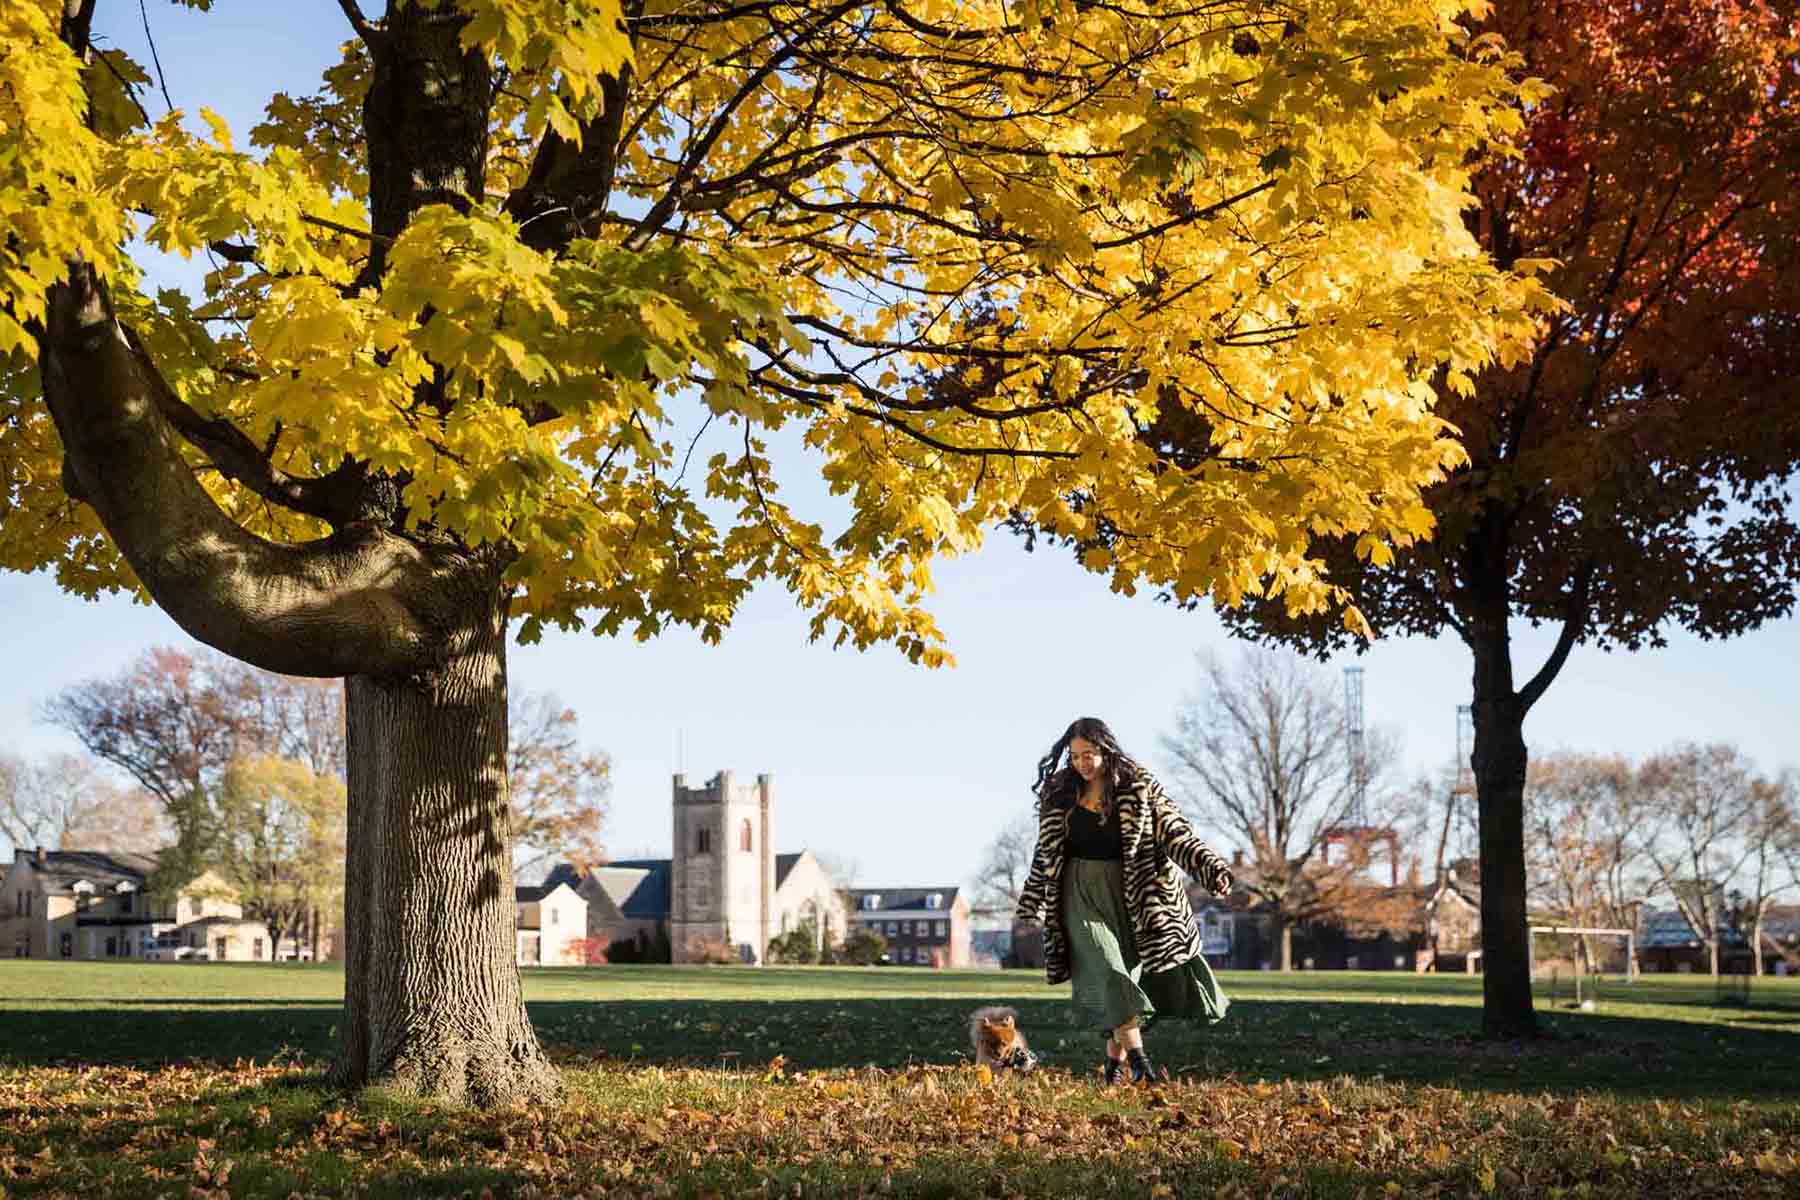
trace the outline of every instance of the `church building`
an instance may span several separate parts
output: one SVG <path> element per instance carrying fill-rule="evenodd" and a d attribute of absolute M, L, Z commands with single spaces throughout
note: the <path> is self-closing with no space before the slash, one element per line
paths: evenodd
<path fill-rule="evenodd" d="M 740 783 L 725 769 L 698 787 L 690 787 L 684 773 L 673 776 L 672 858 L 615 861 L 582 873 L 569 863 L 555 867 L 544 883 L 569 882 L 587 901 L 588 939 L 603 947 L 627 940 L 644 946 L 661 934 L 668 937 L 672 962 L 716 961 L 725 951 L 744 963 L 764 963 L 769 940 L 810 921 L 822 946 L 842 940 L 846 917 L 834 883 L 810 851 L 778 855 L 774 851 L 775 796 L 773 775 L 759 774 L 753 783 Z"/>

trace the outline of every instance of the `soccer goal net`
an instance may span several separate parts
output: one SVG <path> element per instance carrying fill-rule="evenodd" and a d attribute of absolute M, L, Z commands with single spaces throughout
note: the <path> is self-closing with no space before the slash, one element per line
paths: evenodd
<path fill-rule="evenodd" d="M 1557 999 L 1568 999 L 1577 1004 L 1592 998 L 1600 978 L 1609 975 L 1620 977 L 1629 982 L 1637 977 L 1635 934 L 1630 929 L 1540 925 L 1530 927 L 1531 973 L 1534 980 L 1548 981 Z"/>

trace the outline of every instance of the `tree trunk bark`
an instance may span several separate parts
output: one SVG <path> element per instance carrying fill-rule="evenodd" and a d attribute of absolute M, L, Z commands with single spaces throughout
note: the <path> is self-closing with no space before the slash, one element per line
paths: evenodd
<path fill-rule="evenodd" d="M 1538 1031 L 1531 989 L 1523 824 L 1523 795 L 1529 756 L 1523 735 L 1525 708 L 1513 686 L 1510 641 L 1504 601 L 1496 613 L 1485 615 L 1470 623 L 1469 638 L 1474 659 L 1474 743 L 1471 762 L 1478 800 L 1483 978 L 1483 1034 L 1491 1038 L 1535 1037 Z"/>
<path fill-rule="evenodd" d="M 1759 911 L 1752 924 L 1751 940 L 1752 964 L 1753 974 L 1759 978 L 1763 972 L 1764 960 L 1762 945 L 1764 915 Z"/>
<path fill-rule="evenodd" d="M 1277 919 L 1278 937 L 1280 949 L 1280 971 L 1289 973 L 1292 969 L 1292 928 L 1289 922 L 1278 916 Z"/>
<path fill-rule="evenodd" d="M 475 605 L 475 628 L 450 639 L 457 648 L 442 666 L 407 677 L 352 676 L 347 680 L 348 838 L 345 909 L 346 963 L 345 1018 L 337 1080 L 347 1086 L 380 1084 L 400 1092 L 486 1108 L 553 1099 L 559 1090 L 556 1075 L 539 1046 L 523 1005 L 518 967 L 507 789 L 507 687 L 503 603 L 496 588 Z"/>

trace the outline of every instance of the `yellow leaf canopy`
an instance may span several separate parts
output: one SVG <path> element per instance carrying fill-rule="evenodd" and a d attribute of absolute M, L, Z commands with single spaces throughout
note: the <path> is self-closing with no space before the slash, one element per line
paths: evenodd
<path fill-rule="evenodd" d="M 832 3 L 436 1 L 461 17 L 461 51 L 492 74 L 482 175 L 383 234 L 372 210 L 366 101 L 382 63 L 382 22 L 360 22 L 314 97 L 275 96 L 244 150 L 211 113 L 202 138 L 176 115 L 150 125 L 131 97 L 146 75 L 121 55 L 100 71 L 57 39 L 58 4 L 25 0 L 0 14 L 0 516 L 0 563 L 21 570 L 53 564 L 78 591 L 135 584 L 91 517 L 61 494 L 58 441 L 40 402 L 34 343 L 46 290 L 77 256 L 102 267 L 116 307 L 197 427 L 228 422 L 286 478 L 318 477 L 355 461 L 400 486 L 399 530 L 507 546 L 524 637 L 547 622 L 648 635 L 675 621 L 717 637 L 754 581 L 779 579 L 838 642 L 892 641 L 916 661 L 946 657 L 924 602 L 933 558 L 976 548 L 985 530 L 1010 519 L 1088 547 L 1081 560 L 1127 592 L 1141 584 L 1230 603 L 1276 593 L 1296 612 L 1343 601 L 1305 549 L 1308 534 L 1353 534 L 1376 561 L 1430 529 L 1418 492 L 1460 458 L 1452 431 L 1431 414 L 1435 393 L 1524 344 L 1543 291 L 1482 258 L 1462 221 L 1475 154 L 1501 151 L 1517 120 L 1503 51 L 1465 38 L 1459 0 L 1235 0 L 1189 5 L 913 0 Z M 291 542 L 328 531 L 210 460 L 205 437 L 182 448 L 221 507 L 256 535 Z M 765 433 L 796 422 L 847 513 L 831 532 L 785 506 Z M 134 215 L 142 244 L 221 256 L 200 298 L 145 290 L 125 233 Z"/>

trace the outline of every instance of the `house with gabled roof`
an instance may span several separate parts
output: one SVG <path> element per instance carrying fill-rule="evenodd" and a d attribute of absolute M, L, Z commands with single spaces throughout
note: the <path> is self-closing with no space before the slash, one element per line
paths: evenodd
<path fill-rule="evenodd" d="M 900 965 L 947 967 L 969 967 L 973 962 L 969 904 L 963 890 L 955 886 L 911 887 L 849 889 L 852 923 L 880 934 L 888 944 L 887 961 Z"/>
<path fill-rule="evenodd" d="M 0 951 L 19 957 L 73 960 L 135 959 L 139 960 L 272 961 L 277 952 L 265 923 L 245 918 L 232 888 L 213 871 L 201 873 L 169 897 L 151 895 L 148 884 L 160 861 L 156 855 L 52 850 L 19 848 L 0 885 Z"/>
<path fill-rule="evenodd" d="M 1763 917 L 1762 932 L 1765 972 L 1782 975 L 1800 973 L 1800 904 L 1771 905 Z"/>
<path fill-rule="evenodd" d="M 516 923 L 516 962 L 521 966 L 578 966 L 587 963 L 588 904 L 575 887 L 560 879 L 547 880 L 541 885 L 515 887 Z"/>
<path fill-rule="evenodd" d="M 1449 864 L 1442 879 L 1424 902 L 1424 948 L 1414 967 L 1419 971 L 1475 973 L 1481 959 L 1480 863 L 1472 859 L 1459 859 Z"/>

